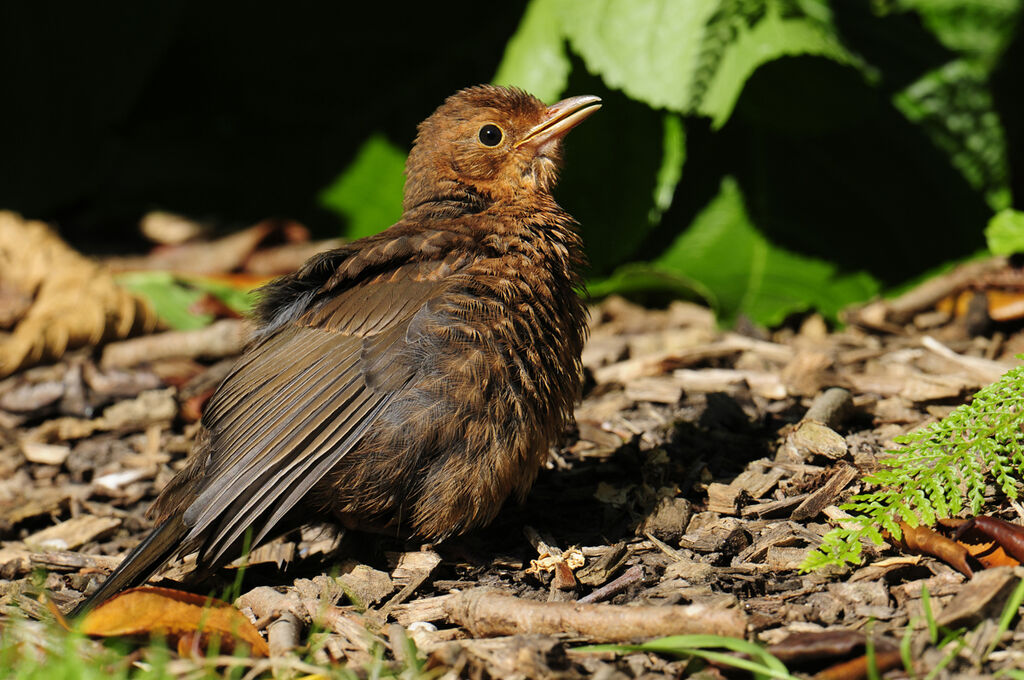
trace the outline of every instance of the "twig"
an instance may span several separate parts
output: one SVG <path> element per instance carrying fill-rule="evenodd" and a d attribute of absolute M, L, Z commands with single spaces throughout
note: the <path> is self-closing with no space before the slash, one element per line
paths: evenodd
<path fill-rule="evenodd" d="M 231 319 L 225 319 L 216 322 L 207 327 L 191 331 L 173 331 L 109 344 L 105 347 L 101 362 L 103 368 L 127 367 L 158 359 L 177 357 L 218 359 L 240 353 L 248 340 L 251 328 L 248 322 Z"/>
<path fill-rule="evenodd" d="M 634 565 L 620 576 L 609 583 L 578 600 L 579 603 L 584 604 L 599 602 L 609 598 L 633 584 L 643 579 L 644 573 L 643 569 L 641 565 Z"/>
<path fill-rule="evenodd" d="M 962 355 L 950 349 L 931 336 L 924 336 L 921 340 L 921 344 L 930 351 L 946 359 L 955 363 L 970 372 L 972 376 L 986 383 L 991 383 L 996 381 L 1013 366 L 1013 364 L 976 357 Z"/>
<path fill-rule="evenodd" d="M 679 634 L 698 633 L 743 637 L 748 617 L 738 609 L 698 604 L 679 606 L 632 606 L 570 602 L 541 602 L 521 599 L 487 589 L 474 589 L 451 595 L 446 604 L 449 620 L 464 627 L 475 637 L 527 634 L 568 634 L 596 641 L 622 641 Z"/>
<path fill-rule="evenodd" d="M 280 613 L 278 618 L 270 623 L 266 630 L 271 657 L 282 656 L 299 647 L 300 634 L 303 627 L 302 623 L 296 615 L 288 610 Z"/>
<path fill-rule="evenodd" d="M 818 394 L 802 419 L 807 420 L 815 420 L 826 425 L 831 429 L 835 429 L 842 425 L 850 413 L 853 402 L 851 394 L 847 389 L 839 387 L 831 387 Z"/>

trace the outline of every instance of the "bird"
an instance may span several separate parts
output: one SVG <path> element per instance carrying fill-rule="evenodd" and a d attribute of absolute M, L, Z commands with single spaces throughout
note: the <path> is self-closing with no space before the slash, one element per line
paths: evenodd
<path fill-rule="evenodd" d="M 572 96 L 549 106 L 521 89 L 479 84 L 455 93 L 421 123 L 406 162 L 402 217 L 386 230 L 312 257 L 296 271 L 264 286 L 254 313 L 257 328 L 248 346 L 208 402 L 188 462 L 161 491 L 147 512 L 156 526 L 99 587 L 69 614 L 79 616 L 122 590 L 142 584 L 172 558 L 198 551 L 197 564 L 214 568 L 238 556 L 247 537 L 256 545 L 290 522 L 326 518 L 347 529 L 393 534 L 434 543 L 492 522 L 507 497 L 523 502 L 552 446 L 568 424 L 581 391 L 581 353 L 588 327 L 581 271 L 586 263 L 578 223 L 557 203 L 552 193 L 562 164 L 564 136 L 601 107 L 599 96 Z"/>

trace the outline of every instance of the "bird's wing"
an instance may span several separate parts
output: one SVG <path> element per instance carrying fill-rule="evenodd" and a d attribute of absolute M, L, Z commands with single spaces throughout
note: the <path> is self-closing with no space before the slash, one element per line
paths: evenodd
<path fill-rule="evenodd" d="M 251 525 L 257 543 L 360 439 L 396 393 L 415 376 L 416 367 L 398 359 L 400 345 L 410 342 L 409 328 L 417 314 L 429 314 L 427 303 L 443 294 L 447 283 L 435 274 L 452 270 L 443 262 L 408 264 L 337 292 L 247 352 L 208 404 L 203 421 L 209 435 L 208 455 L 194 500 L 185 510 L 186 546 L 201 546 L 204 558 L 217 562 Z"/>

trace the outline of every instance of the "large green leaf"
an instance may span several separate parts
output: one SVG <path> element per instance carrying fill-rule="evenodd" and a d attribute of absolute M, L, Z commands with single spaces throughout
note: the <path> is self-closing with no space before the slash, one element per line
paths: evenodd
<path fill-rule="evenodd" d="M 781 0 L 755 0 L 748 2 L 719 0 L 608 0 L 598 6 L 587 0 L 560 0 L 562 26 L 574 50 L 580 54 L 591 71 L 599 74 L 606 83 L 649 105 L 687 113 L 701 113 L 712 117 L 717 128 L 727 120 L 746 80 L 757 67 L 780 56 L 810 54 L 851 63 L 857 62 L 835 38 L 827 6 L 818 0 L 804 0 L 798 3 Z"/>
<path fill-rule="evenodd" d="M 608 85 L 652 106 L 687 111 L 699 76 L 696 71 L 707 37 L 705 33 L 708 23 L 723 3 L 704 0 L 609 0 L 597 4 L 589 0 L 559 0 L 562 24 L 574 50 L 581 55 L 591 71 L 600 75 Z"/>
<path fill-rule="evenodd" d="M 721 46 L 722 52 L 721 59 L 714 77 L 709 84 L 697 107 L 698 111 L 712 118 L 714 127 L 721 127 L 729 117 L 747 80 L 759 66 L 784 56 L 813 55 L 830 58 L 838 62 L 852 65 L 859 63 L 838 41 L 825 23 L 805 17 L 784 17 L 778 4 L 769 2 L 764 17 L 751 26 L 742 22 L 736 22 L 735 34 L 730 43 Z"/>
<path fill-rule="evenodd" d="M 396 222 L 402 214 L 405 153 L 380 134 L 374 134 L 362 145 L 353 161 L 339 177 L 320 193 L 318 202 L 346 219 L 348 224 L 343 234 L 352 240 L 379 232 Z"/>
<path fill-rule="evenodd" d="M 571 65 L 565 47 L 565 39 L 558 17 L 558 0 L 531 0 L 516 32 L 509 41 L 493 82 L 499 85 L 519 87 L 550 103 L 557 99 L 566 87 Z"/>
<path fill-rule="evenodd" d="M 696 293 L 714 307 L 723 321 L 729 322 L 741 313 L 762 324 L 777 325 L 790 314 L 814 308 L 833 319 L 844 305 L 869 298 L 878 291 L 878 283 L 867 274 L 839 275 L 835 266 L 824 261 L 799 255 L 774 246 L 753 225 L 747 212 L 742 194 L 734 179 L 725 178 L 720 192 L 663 254 L 648 264 L 635 264 L 620 268 L 611 277 L 593 282 L 589 287 L 594 295 L 656 289 Z"/>

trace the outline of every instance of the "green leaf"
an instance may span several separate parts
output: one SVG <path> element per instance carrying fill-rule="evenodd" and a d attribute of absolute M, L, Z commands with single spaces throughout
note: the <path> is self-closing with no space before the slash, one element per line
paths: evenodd
<path fill-rule="evenodd" d="M 999 255 L 1011 255 L 1024 252 L 1024 212 L 1008 209 L 1001 211 L 991 218 L 985 230 L 985 235 L 989 250 L 993 253 Z"/>
<path fill-rule="evenodd" d="M 869 298 L 878 291 L 878 283 L 865 273 L 839 276 L 832 264 L 786 251 L 771 244 L 753 225 L 746 210 L 742 194 L 734 178 L 725 178 L 719 193 L 665 252 L 648 265 L 633 265 L 619 269 L 612 276 L 589 285 L 594 294 L 656 289 L 697 292 L 714 307 L 723 321 L 731 321 L 741 312 L 761 324 L 776 325 L 792 313 L 814 308 L 833 318 L 846 304 Z"/>
<path fill-rule="evenodd" d="M 659 290 L 670 292 L 680 297 L 703 300 L 709 302 L 715 299 L 712 291 L 698 282 L 680 274 L 663 270 L 650 263 L 636 262 L 620 266 L 609 276 L 587 280 L 587 291 L 593 297 L 598 298 L 613 294 L 625 294 Z"/>
<path fill-rule="evenodd" d="M 945 47 L 962 54 L 983 66 L 986 71 L 994 65 L 1013 37 L 1024 4 L 1019 0 L 896 0 L 893 4 L 898 11 L 916 10 L 925 25 Z"/>
<path fill-rule="evenodd" d="M 964 59 L 957 59 L 925 74 L 893 97 L 894 105 L 911 121 L 920 126 L 936 146 L 946 153 L 952 164 L 976 190 L 984 192 L 989 206 L 996 211 L 1010 206 L 1012 198 L 1009 182 L 1009 167 L 1004 129 L 988 86 L 988 76 L 981 67 Z"/>
<path fill-rule="evenodd" d="M 377 233 L 395 223 L 401 217 L 404 180 L 404 166 L 406 154 L 380 134 L 374 134 L 361 146 L 352 162 L 340 176 L 320 193 L 318 200 L 322 206 L 347 219 L 347 228 L 343 231 L 346 238 L 355 239 Z"/>
<path fill-rule="evenodd" d="M 730 115 L 745 82 L 758 66 L 785 55 L 812 54 L 847 63 L 859 63 L 835 38 L 827 5 L 817 0 L 786 4 L 785 18 L 780 0 L 741 3 L 701 0 L 669 2 L 662 0 L 607 0 L 598 7 L 587 0 L 559 0 L 562 26 L 574 51 L 580 54 L 591 71 L 599 74 L 608 85 L 652 106 L 687 113 L 701 113 L 712 117 L 716 127 L 720 127 Z"/>
<path fill-rule="evenodd" d="M 698 107 L 700 112 L 711 117 L 715 128 L 720 128 L 728 119 L 747 80 L 759 66 L 784 56 L 813 55 L 829 58 L 840 63 L 855 65 L 859 62 L 845 50 L 825 24 L 805 18 L 782 18 L 778 4 L 769 2 L 765 17 L 751 27 L 740 23 L 734 40 L 723 53 L 716 73 Z"/>
<path fill-rule="evenodd" d="M 211 314 L 197 314 L 190 310 L 206 295 L 211 295 L 239 314 L 247 314 L 255 304 L 256 294 L 254 290 L 245 290 L 210 277 L 176 275 L 166 271 L 142 271 L 119 274 L 116 278 L 118 284 L 142 296 L 148 300 L 160 318 L 170 327 L 177 330 L 190 330 L 206 326 L 214 319 Z"/>
<path fill-rule="evenodd" d="M 242 289 L 218 279 L 199 276 L 180 276 L 182 280 L 190 286 L 215 297 L 235 312 L 243 315 L 249 313 L 255 305 L 257 298 L 256 289 Z"/>
<path fill-rule="evenodd" d="M 608 85 L 654 107 L 664 107 L 683 112 L 688 110 L 694 88 L 695 68 L 701 57 L 707 24 L 723 3 L 703 0 L 683 0 L 676 2 L 657 0 L 608 0 L 599 4 L 586 0 L 560 0 L 562 24 L 573 48 L 584 60 L 589 70 L 600 75 Z"/>
<path fill-rule="evenodd" d="M 526 10 L 518 28 L 508 43 L 493 82 L 499 85 L 519 87 L 550 103 L 557 99 L 566 88 L 571 65 L 565 47 L 565 38 L 560 25 L 557 4 L 560 0 L 532 0 Z"/>
<path fill-rule="evenodd" d="M 195 314 L 189 310 L 204 296 L 205 292 L 183 284 L 171 273 L 162 271 L 120 273 L 116 278 L 118 284 L 147 299 L 153 307 L 159 317 L 170 327 L 177 330 L 190 330 L 204 327 L 213 320 L 213 316 L 208 314 Z"/>

